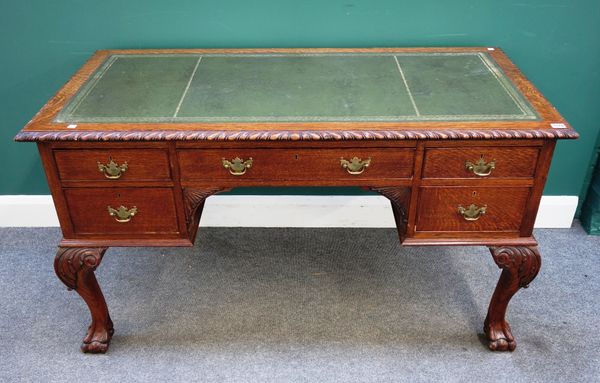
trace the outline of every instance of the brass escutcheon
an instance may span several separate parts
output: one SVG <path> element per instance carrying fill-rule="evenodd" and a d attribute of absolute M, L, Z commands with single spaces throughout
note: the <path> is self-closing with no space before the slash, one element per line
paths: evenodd
<path fill-rule="evenodd" d="M 350 161 L 347 160 L 342 157 L 340 161 L 342 168 L 346 169 L 349 174 L 356 175 L 363 173 L 370 164 L 371 158 L 366 159 L 364 161 L 357 157 L 353 157 Z"/>
<path fill-rule="evenodd" d="M 495 168 L 495 160 L 493 160 L 488 163 L 485 162 L 483 154 L 480 158 L 475 164 L 469 161 L 465 161 L 465 168 L 473 173 L 478 176 L 484 177 L 490 175 Z"/>
<path fill-rule="evenodd" d="M 222 157 L 222 163 L 224 168 L 229 170 L 230 173 L 237 176 L 245 174 L 247 169 L 251 168 L 253 164 L 253 160 L 251 157 L 247 160 L 240 159 L 238 156 L 230 161 Z"/>
<path fill-rule="evenodd" d="M 109 161 L 107 164 L 103 164 L 97 161 L 98 170 L 105 175 L 106 178 L 111 179 L 117 179 L 121 177 L 124 172 L 128 169 L 128 165 L 126 161 L 121 165 L 119 165 L 113 160 L 111 156 L 109 156 Z"/>
<path fill-rule="evenodd" d="M 465 220 L 470 221 L 475 221 L 477 220 L 486 213 L 487 205 L 480 207 L 476 206 L 475 204 L 471 204 L 467 209 L 460 205 L 458 207 L 458 212 Z"/>
<path fill-rule="evenodd" d="M 110 216 L 114 217 L 117 222 L 124 223 L 128 222 L 139 212 L 136 206 L 132 207 L 131 209 L 127 209 L 127 208 L 121 205 L 118 209 L 115 209 L 110 206 L 107 206 L 108 212 Z"/>

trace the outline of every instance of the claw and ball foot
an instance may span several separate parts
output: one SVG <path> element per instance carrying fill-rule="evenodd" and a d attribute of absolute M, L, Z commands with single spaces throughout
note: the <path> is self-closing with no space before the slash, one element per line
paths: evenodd
<path fill-rule="evenodd" d="M 68 288 L 76 291 L 86 303 L 90 311 L 92 320 L 81 346 L 82 351 L 88 353 L 105 353 L 108 349 L 109 343 L 114 332 L 113 326 L 105 300 L 99 285 L 95 277 L 94 272 L 99 265 L 107 248 L 59 248 L 54 263 L 55 271 L 58 277 Z"/>
<path fill-rule="evenodd" d="M 508 247 L 490 247 L 491 253 L 496 264 L 503 270 L 491 300 L 484 324 L 484 331 L 487 337 L 490 350 L 497 351 L 513 351 L 517 346 L 509 324 L 505 318 L 508 303 L 515 293 L 521 288 L 526 288 L 538 273 L 541 265 L 541 257 L 537 247 Z"/>

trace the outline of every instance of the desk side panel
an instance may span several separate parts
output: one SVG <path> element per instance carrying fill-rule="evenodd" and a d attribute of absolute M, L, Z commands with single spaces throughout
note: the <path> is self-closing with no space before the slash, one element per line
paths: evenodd
<path fill-rule="evenodd" d="M 38 148 L 52 197 L 59 221 L 63 236 L 64 238 L 73 237 L 73 229 L 65 198 L 62 191 L 57 166 L 52 151 L 51 143 L 38 142 Z"/>

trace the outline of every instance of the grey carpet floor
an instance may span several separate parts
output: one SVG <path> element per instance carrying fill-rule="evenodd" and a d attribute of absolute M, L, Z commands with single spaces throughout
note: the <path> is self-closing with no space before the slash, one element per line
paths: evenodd
<path fill-rule="evenodd" d="M 577 225 L 571 230 L 536 230 L 543 257 L 542 271 L 530 288 L 517 293 L 509 309 L 509 318 L 519 345 L 514 353 L 492 353 L 484 345 L 481 327 L 499 271 L 485 247 L 454 247 L 402 248 L 393 229 L 306 229 L 202 228 L 195 248 L 110 248 L 97 272 L 117 330 L 107 355 L 83 355 L 78 348 L 90 318 L 86 306 L 74 292 L 68 292 L 53 274 L 52 261 L 60 234 L 56 228 L 0 229 L 0 376 L 1 382 L 152 382 L 156 381 L 249 382 L 389 382 L 402 381 L 485 382 L 591 382 L 600 380 L 599 340 L 600 316 L 600 237 L 590 237 Z"/>

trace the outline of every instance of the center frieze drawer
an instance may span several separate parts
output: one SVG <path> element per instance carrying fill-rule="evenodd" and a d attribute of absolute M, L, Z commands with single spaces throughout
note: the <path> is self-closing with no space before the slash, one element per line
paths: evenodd
<path fill-rule="evenodd" d="M 484 231 L 519 232 L 530 194 L 530 187 L 446 187 L 422 187 L 419 194 L 418 211 L 416 226 L 416 231 L 439 232 L 469 232 Z"/>
<path fill-rule="evenodd" d="M 176 207 L 172 189 L 168 188 L 66 188 L 64 194 L 75 234 L 143 235 L 172 234 L 178 233 L 178 229 Z"/>
<path fill-rule="evenodd" d="M 171 179 L 171 174 L 167 149 L 118 149 L 103 149 L 55 150 L 54 154 L 60 179 L 66 181 L 104 181 L 116 183 L 120 181 L 165 181 Z"/>
<path fill-rule="evenodd" d="M 346 148 L 342 149 L 303 149 L 299 150 L 263 149 L 180 149 L 178 155 L 182 180 L 231 179 L 268 180 L 303 179 L 309 180 L 387 179 L 407 179 L 412 177 L 414 164 L 414 148 Z"/>
<path fill-rule="evenodd" d="M 426 148 L 423 172 L 423 178 L 532 178 L 534 175 L 540 148 L 534 147 L 482 147 Z"/>

